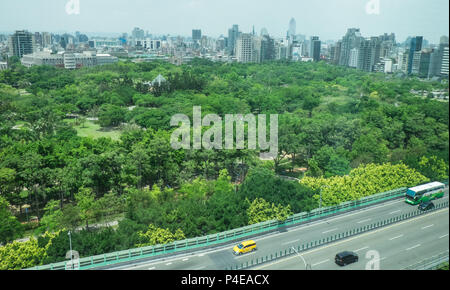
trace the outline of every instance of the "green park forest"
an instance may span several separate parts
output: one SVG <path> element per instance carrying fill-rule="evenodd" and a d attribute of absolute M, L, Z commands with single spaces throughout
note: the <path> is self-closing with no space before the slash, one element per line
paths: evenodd
<path fill-rule="evenodd" d="M 69 242 L 68 234 L 71 230 L 73 248 L 83 257 L 216 233 L 272 219 L 282 220 L 292 214 L 319 208 L 318 192 L 323 189 L 323 206 L 329 206 L 401 187 L 448 179 L 449 149 L 449 104 L 413 93 L 448 90 L 448 81 L 436 81 L 366 72 L 323 63 L 270 62 L 261 64 L 223 64 L 197 59 L 180 67 L 163 62 L 139 63 L 123 60 L 116 64 L 70 71 L 46 66 L 24 68 L 17 59 L 12 58 L 8 69 L 0 72 L 0 245 L 0 269 L 19 269 L 66 260 Z M 171 133 L 178 128 L 169 126 L 171 117 L 179 113 L 192 117 L 193 106 L 201 106 L 203 114 L 279 114 L 279 155 L 273 160 L 260 160 L 259 150 L 173 150 L 170 145 Z M 151 82 L 160 74 L 166 81 L 152 86 Z M 32 237 L 26 242 L 15 241 L 25 237 Z M 119 221 L 112 226 L 104 226 L 110 221 Z"/>

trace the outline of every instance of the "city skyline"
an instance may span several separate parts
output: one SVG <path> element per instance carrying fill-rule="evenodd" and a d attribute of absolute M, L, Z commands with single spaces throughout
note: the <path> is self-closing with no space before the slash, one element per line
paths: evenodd
<path fill-rule="evenodd" d="M 289 22 L 293 17 L 297 24 L 297 34 L 318 35 L 323 41 L 340 39 L 349 27 L 357 27 L 361 29 L 362 34 L 368 36 L 394 32 L 399 42 L 404 42 L 409 36 L 422 35 L 432 43 L 438 43 L 441 35 L 448 35 L 448 0 L 425 1 L 405 0 L 388 1 L 379 0 L 379 13 L 368 13 L 366 5 L 372 0 L 323 0 L 318 3 L 309 3 L 288 0 L 277 2 L 277 6 L 270 5 L 273 1 L 265 0 L 259 1 L 249 0 L 237 7 L 237 1 L 231 0 L 228 6 L 218 5 L 218 1 L 192 0 L 172 0 L 160 2 L 137 0 L 127 2 L 116 0 L 80 0 L 80 13 L 69 15 L 66 11 L 66 4 L 72 0 L 43 0 L 30 2 L 25 0 L 7 1 L 2 2 L 3 9 L 0 13 L 3 33 L 24 29 L 32 31 L 67 32 L 81 31 L 88 34 L 120 35 L 125 32 L 130 34 L 134 27 L 139 27 L 156 35 L 175 35 L 188 36 L 192 34 L 192 29 L 202 29 L 202 34 L 212 37 L 226 36 L 230 27 L 234 24 L 238 24 L 241 32 L 251 32 L 254 25 L 257 32 L 264 28 L 274 37 L 285 37 L 289 28 Z M 22 9 L 26 4 L 28 8 L 19 14 L 10 12 Z"/>

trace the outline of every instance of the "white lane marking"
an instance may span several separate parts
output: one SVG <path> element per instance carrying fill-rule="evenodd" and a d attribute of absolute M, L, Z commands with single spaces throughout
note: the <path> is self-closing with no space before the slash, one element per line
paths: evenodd
<path fill-rule="evenodd" d="M 172 264 L 171 262 L 170 262 L 165 264 L 168 266 Z"/>
<path fill-rule="evenodd" d="M 329 259 L 323 261 L 310 265 L 312 266 L 316 266 L 320 264 L 325 263 L 331 260 Z"/>
<path fill-rule="evenodd" d="M 282 245 L 286 245 L 294 243 L 300 241 L 300 239 L 298 239 L 296 240 L 284 243 L 282 243 Z"/>
<path fill-rule="evenodd" d="M 438 238 L 440 239 L 445 237 L 449 235 L 450 234 L 446 234 L 440 237 Z"/>
<path fill-rule="evenodd" d="M 327 248 L 336 246 L 354 240 L 381 232 L 398 226 L 416 221 L 421 219 L 428 218 L 435 215 L 443 213 L 449 210 L 448 208 L 444 208 L 444 209 L 436 211 L 437 212 L 430 213 L 426 215 L 420 216 L 395 224 L 385 227 L 379 229 L 375 231 L 366 233 L 359 236 L 356 236 L 345 241 L 338 242 L 326 246 L 311 250 L 305 252 L 304 255 L 313 253 Z M 256 270 L 260 270 L 269 266 L 272 266 L 292 259 L 295 257 L 287 257 L 289 258 L 281 259 L 272 263 L 266 264 L 260 267 L 254 269 Z"/>
<path fill-rule="evenodd" d="M 148 268 L 148 270 L 152 270 L 156 268 L 154 267 L 150 267 L 152 268 Z"/>
<path fill-rule="evenodd" d="M 203 257 L 205 254 L 206 253 L 202 253 L 196 256 L 200 257 Z"/>
<path fill-rule="evenodd" d="M 430 227 L 434 226 L 434 224 L 429 225 L 424 227 L 422 227 L 422 231 L 423 230 Z"/>
<path fill-rule="evenodd" d="M 391 241 L 398 238 L 403 237 L 403 234 L 400 235 L 389 239 Z"/>
<path fill-rule="evenodd" d="M 256 252 L 252 252 L 252 253 L 245 254 L 235 257 L 234 258 L 234 259 L 238 259 L 246 257 L 250 255 L 256 254 Z"/>
<path fill-rule="evenodd" d="M 416 245 L 406 249 L 406 251 L 408 251 L 418 247 L 422 245 L 420 244 L 418 244 Z"/>
<path fill-rule="evenodd" d="M 350 217 L 359 214 L 368 212 L 372 210 L 394 205 L 398 203 L 404 203 L 404 199 L 399 200 L 388 201 L 379 205 L 370 205 L 369 207 L 355 210 L 349 213 L 345 213 L 341 214 L 336 217 L 325 218 L 324 220 L 320 220 L 309 223 L 303 225 L 297 226 L 289 230 L 290 233 L 306 229 L 312 227 L 341 219 Z M 163 263 L 162 259 L 156 259 L 150 262 L 138 262 L 132 265 L 134 267 L 143 265 L 145 266 L 147 265 Z M 270 234 L 264 235 L 257 239 L 260 240 L 258 241 L 274 238 L 287 233 L 279 233 L 277 234 Z M 230 245 L 225 245 L 227 246 L 219 247 L 214 250 L 207 251 L 207 254 L 212 254 L 218 252 L 225 251 L 229 249 Z M 123 268 L 127 269 L 131 266 L 123 266 L 121 267 L 114 267 L 110 269 L 119 269 Z M 443 200 L 448 200 L 448 195 L 444 196 Z M 181 252 L 179 256 L 187 255 Z M 180 258 L 180 257 L 172 259 L 174 261 Z M 197 256 L 203 256 L 205 253 Z M 438 214 L 441 211 L 437 211 Z"/>
<path fill-rule="evenodd" d="M 201 270 L 206 268 L 206 266 L 201 266 L 203 267 L 192 269 L 192 270 L 196 271 L 197 270 Z"/>
<path fill-rule="evenodd" d="M 358 224 L 366 222 L 371 220 L 371 218 L 370 218 L 368 219 L 367 219 L 357 222 Z"/>
<path fill-rule="evenodd" d="M 361 251 L 369 248 L 367 245 L 366 247 L 353 251 L 356 252 Z"/>
<path fill-rule="evenodd" d="M 388 214 L 393 214 L 399 212 L 401 212 L 401 210 L 396 210 L 398 211 L 394 211 Z"/>
<path fill-rule="evenodd" d="M 326 231 L 322 232 L 322 234 L 328 233 L 334 231 L 338 230 L 338 228 L 336 228 Z"/>
<path fill-rule="evenodd" d="M 188 261 L 190 259 L 186 258 L 181 261 Z"/>

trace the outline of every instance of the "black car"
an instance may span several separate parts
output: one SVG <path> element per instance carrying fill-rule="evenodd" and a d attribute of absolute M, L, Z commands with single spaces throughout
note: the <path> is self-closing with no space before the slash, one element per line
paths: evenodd
<path fill-rule="evenodd" d="M 337 265 L 343 266 L 357 262 L 359 258 L 357 254 L 353 252 L 347 251 L 343 251 L 345 252 L 338 253 L 335 257 L 335 261 Z"/>
<path fill-rule="evenodd" d="M 430 201 L 426 202 L 422 202 L 419 206 L 419 210 L 425 211 L 430 210 L 435 208 L 435 205 Z"/>

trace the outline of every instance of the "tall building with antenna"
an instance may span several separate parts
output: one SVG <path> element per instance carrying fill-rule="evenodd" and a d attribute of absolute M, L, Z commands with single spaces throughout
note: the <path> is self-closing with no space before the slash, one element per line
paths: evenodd
<path fill-rule="evenodd" d="M 296 21 L 293 17 L 290 21 L 289 25 L 288 36 L 289 38 L 293 38 L 296 34 Z"/>

